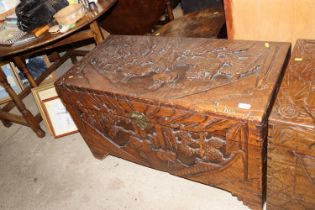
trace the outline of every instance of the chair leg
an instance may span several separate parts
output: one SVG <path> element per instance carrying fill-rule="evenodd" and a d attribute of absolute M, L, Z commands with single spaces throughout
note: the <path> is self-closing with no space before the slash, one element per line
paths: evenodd
<path fill-rule="evenodd" d="M 39 124 L 39 122 L 33 115 L 26 107 L 21 98 L 17 95 L 8 82 L 6 77 L 0 66 L 0 84 L 2 84 L 4 88 L 12 99 L 16 106 L 19 111 L 25 119 L 27 121 L 28 125 L 37 135 L 37 136 L 41 138 L 45 136 L 45 133 L 41 128 Z M 8 126 L 11 123 L 7 121 L 5 121 L 7 120 L 2 120 L 3 124 Z"/>

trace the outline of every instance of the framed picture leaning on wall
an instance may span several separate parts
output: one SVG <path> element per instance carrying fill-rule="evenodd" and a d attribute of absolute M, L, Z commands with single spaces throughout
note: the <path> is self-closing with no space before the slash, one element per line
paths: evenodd
<path fill-rule="evenodd" d="M 8 63 L 6 64 L 1 66 L 1 68 L 5 75 L 9 83 L 15 92 L 18 94 L 21 92 L 22 92 L 23 88 L 22 82 L 17 74 L 15 67 L 12 63 Z M 10 96 L 8 94 L 4 88 L 0 85 L 0 104 L 3 104 L 11 100 Z"/>
<path fill-rule="evenodd" d="M 59 98 L 55 89 L 54 83 L 49 83 L 33 88 L 32 87 L 32 92 L 40 113 L 47 128 L 50 134 L 56 138 L 58 138 L 73 133 L 78 132 L 77 128 L 72 119 L 70 115 Z"/>
<path fill-rule="evenodd" d="M 53 97 L 55 98 L 50 98 L 43 101 L 43 106 L 49 125 L 51 128 L 54 137 L 57 138 L 61 137 L 78 132 L 78 130 L 70 114 L 66 109 L 64 105 L 59 97 Z"/>

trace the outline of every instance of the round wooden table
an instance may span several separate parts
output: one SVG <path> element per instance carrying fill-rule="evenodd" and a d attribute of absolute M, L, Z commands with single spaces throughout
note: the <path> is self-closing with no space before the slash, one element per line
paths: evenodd
<path fill-rule="evenodd" d="M 12 100 L 10 102 L 0 109 L 0 119 L 5 127 L 11 127 L 12 122 L 24 125 L 29 127 L 36 133 L 38 137 L 45 137 L 45 132 L 41 129 L 39 124 L 42 119 L 39 113 L 35 117 L 26 107 L 22 100 L 31 92 L 31 88 L 38 86 L 43 80 L 60 66 L 67 60 L 76 56 L 84 55 L 86 52 L 70 50 L 63 55 L 44 73 L 37 79 L 34 78 L 27 67 L 25 59 L 32 54 L 44 52 L 51 49 L 71 44 L 80 41 L 81 41 L 93 38 L 97 44 L 103 41 L 104 37 L 98 24 L 97 19 L 107 11 L 115 4 L 116 0 L 98 0 L 98 7 L 97 11 L 88 11 L 84 17 L 76 23 L 76 27 L 64 33 L 54 34 L 46 33 L 39 37 L 31 41 L 24 44 L 8 46 L 0 46 L 0 63 L 12 61 L 16 64 L 20 71 L 24 73 L 30 84 L 30 87 L 25 88 L 20 94 L 16 94 L 15 92 L 9 84 L 3 70 L 0 71 L 0 83 L 5 89 Z M 9 113 L 15 106 L 21 112 L 22 116 Z"/>

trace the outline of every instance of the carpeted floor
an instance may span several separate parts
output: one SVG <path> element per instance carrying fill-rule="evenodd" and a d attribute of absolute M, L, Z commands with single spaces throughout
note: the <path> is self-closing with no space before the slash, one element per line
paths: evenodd
<path fill-rule="evenodd" d="M 95 160 L 79 133 L 56 140 L 47 133 L 45 138 L 40 139 L 27 127 L 15 125 L 8 129 L 1 124 L 0 129 L 0 209 L 54 209 L 77 210 L 81 209 L 128 210 L 213 210 L 242 210 L 249 209 L 229 193 L 215 188 L 193 182 L 135 164 L 110 156 L 103 161 Z M 33 113 L 38 112 L 31 95 L 24 100 Z M 70 68 L 71 64 L 67 63 L 58 70 L 59 74 Z"/>

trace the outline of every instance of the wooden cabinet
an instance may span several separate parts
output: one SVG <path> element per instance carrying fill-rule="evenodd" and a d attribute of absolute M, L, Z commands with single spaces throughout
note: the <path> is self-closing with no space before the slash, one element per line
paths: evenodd
<path fill-rule="evenodd" d="M 315 74 L 314 70 L 315 66 L 315 40 L 299 40 L 296 44 L 276 101 L 271 114 L 269 122 L 268 152 L 267 203 L 268 209 L 284 209 L 286 210 L 315 209 L 315 131 L 314 127 L 315 105 L 315 91 L 314 84 Z"/>
<path fill-rule="evenodd" d="M 109 154 L 143 165 L 195 181 L 227 190 L 253 209 L 261 209 L 264 201 L 265 185 L 267 120 L 279 81 L 282 77 L 290 45 L 286 43 L 272 43 L 240 41 L 142 36 L 111 36 L 74 66 L 69 72 L 56 82 L 57 91 L 71 114 L 87 144 L 96 158 L 102 158 Z"/>
<path fill-rule="evenodd" d="M 315 5 L 315 1 L 311 0 L 252 0 L 254 1 L 246 0 L 224 0 L 228 34 L 229 39 L 255 40 L 272 41 L 283 41 L 290 42 L 294 45 L 297 39 L 301 38 L 308 39 L 314 38 L 315 34 L 315 21 L 314 17 Z"/>

